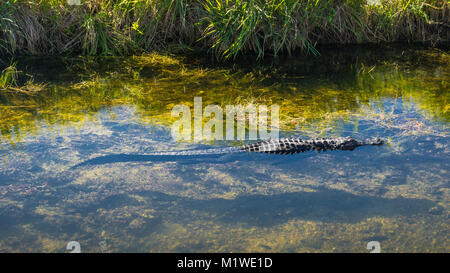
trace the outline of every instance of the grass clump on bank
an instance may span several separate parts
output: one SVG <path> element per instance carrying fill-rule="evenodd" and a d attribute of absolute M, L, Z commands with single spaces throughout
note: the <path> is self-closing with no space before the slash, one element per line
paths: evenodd
<path fill-rule="evenodd" d="M 81 5 L 69 5 L 67 0 L 8 0 L 0 2 L 0 52 L 11 54 L 59 54 L 80 53 L 92 55 L 126 55 L 140 52 L 169 50 L 184 51 L 194 48 L 211 51 L 218 58 L 234 57 L 242 53 L 255 54 L 262 58 L 266 54 L 290 53 L 295 50 L 317 54 L 316 45 L 334 43 L 341 44 L 356 43 L 401 42 L 448 42 L 449 14 L 448 1 L 436 0 L 247 0 L 81 0 Z"/>

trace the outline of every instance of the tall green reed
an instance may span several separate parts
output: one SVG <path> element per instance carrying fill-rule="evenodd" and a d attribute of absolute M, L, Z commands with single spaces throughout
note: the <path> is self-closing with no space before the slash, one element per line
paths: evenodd
<path fill-rule="evenodd" d="M 159 51 L 197 47 L 203 50 L 210 49 L 218 59 L 234 58 L 240 54 L 252 53 L 261 58 L 266 54 L 291 53 L 296 50 L 318 55 L 315 45 L 333 43 L 346 44 L 350 43 L 407 42 L 431 42 L 448 41 L 448 1 L 440 0 L 381 0 L 368 4 L 366 0 L 82 0 L 82 6 L 69 6 L 66 0 L 7 0 L 0 3 L 0 53 L 53 54 L 83 53 L 90 55 L 125 55 L 138 53 L 144 51 Z"/>

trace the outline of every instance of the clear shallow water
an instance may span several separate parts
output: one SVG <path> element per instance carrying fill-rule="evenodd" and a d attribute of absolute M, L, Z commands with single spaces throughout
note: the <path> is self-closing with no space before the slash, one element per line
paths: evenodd
<path fill-rule="evenodd" d="M 68 241 L 80 241 L 82 252 L 178 252 L 229 252 L 365 252 L 368 241 L 379 241 L 383 252 L 449 252 L 449 128 L 448 53 L 428 49 L 394 49 L 372 50 L 326 51 L 320 59 L 286 58 L 253 67 L 245 63 L 232 66 L 217 66 L 199 59 L 182 60 L 178 58 L 151 55 L 126 59 L 110 58 L 32 59 L 20 60 L 40 81 L 48 83 L 47 90 L 35 96 L 1 94 L 0 107 L 1 154 L 0 173 L 0 251 L 64 252 Z M 287 156 L 249 153 L 155 161 L 146 161 L 145 154 L 151 152 L 226 147 L 240 143 L 223 141 L 195 143 L 173 141 L 170 135 L 170 109 L 178 103 L 192 104 L 194 96 L 202 96 L 204 104 L 280 104 L 280 136 L 316 137 L 321 136 L 352 136 L 356 138 L 379 136 L 390 140 L 390 144 L 377 147 L 360 147 L 353 151 L 313 152 Z M 82 163 L 103 156 L 111 156 L 112 160 L 91 164 Z M 132 155 L 124 159 L 120 154 Z"/>

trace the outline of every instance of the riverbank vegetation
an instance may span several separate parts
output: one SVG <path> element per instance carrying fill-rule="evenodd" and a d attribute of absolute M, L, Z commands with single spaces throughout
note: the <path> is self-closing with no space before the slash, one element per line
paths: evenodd
<path fill-rule="evenodd" d="M 16 55 L 21 54 L 46 54 L 127 55 L 153 51 L 190 52 L 194 50 L 206 51 L 220 59 L 232 58 L 242 54 L 253 54 L 261 58 L 265 55 L 291 54 L 294 50 L 306 53 L 318 54 L 316 46 L 320 44 L 338 44 L 400 42 L 422 42 L 433 43 L 448 42 L 449 18 L 449 1 L 435 0 L 249 0 L 80 0 L 80 5 L 71 5 L 79 1 L 55 0 L 7 0 L 0 3 L 0 54 Z"/>

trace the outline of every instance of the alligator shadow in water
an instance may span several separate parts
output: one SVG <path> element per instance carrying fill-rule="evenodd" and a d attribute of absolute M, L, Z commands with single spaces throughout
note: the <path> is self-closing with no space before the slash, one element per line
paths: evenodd
<path fill-rule="evenodd" d="M 356 195 L 344 191 L 321 188 L 314 192 L 298 192 L 269 195 L 253 195 L 241 196 L 234 199 L 224 199 L 218 198 L 206 200 L 201 200 L 178 196 L 152 191 L 142 191 L 133 193 L 142 197 L 154 211 L 155 218 L 138 230 L 133 230 L 134 233 L 138 232 L 145 235 L 156 231 L 164 229 L 164 223 L 169 222 L 181 223 L 195 219 L 209 221 L 226 224 L 235 225 L 243 224 L 247 226 L 272 227 L 295 219 L 328 223 L 357 223 L 371 217 L 405 217 L 418 216 L 430 214 L 430 209 L 437 206 L 435 202 L 423 199 L 395 198 L 391 199 L 373 196 Z M 95 212 L 100 208 L 108 210 L 124 207 L 142 206 L 142 202 L 126 194 L 118 194 L 98 201 L 85 207 L 69 206 L 70 214 L 77 213 L 84 215 Z M 43 224 L 40 228 L 44 229 L 45 224 L 41 216 L 33 218 L 31 213 L 38 204 L 39 200 L 29 200 L 24 208 L 14 207 L 15 211 L 8 210 L 0 211 L 0 225 L 4 231 L 13 224 L 17 225 L 32 222 Z"/>
<path fill-rule="evenodd" d="M 232 224 L 243 223 L 253 226 L 273 226 L 293 219 L 297 219 L 327 222 L 355 223 L 371 217 L 379 216 L 383 217 L 408 216 L 428 214 L 429 209 L 437 205 L 433 201 L 422 199 L 395 198 L 391 199 L 373 196 L 364 196 L 352 194 L 344 191 L 321 188 L 314 192 L 299 192 L 270 195 L 258 195 L 242 196 L 232 200 L 219 198 L 206 200 L 199 200 L 183 197 L 173 196 L 158 192 L 138 192 L 141 196 L 150 198 L 156 210 L 165 211 L 163 218 L 172 215 L 176 218 L 170 220 L 177 221 L 179 217 L 190 219 L 199 212 L 212 216 L 209 220 Z M 115 205 L 125 205 L 129 202 L 125 199 Z M 111 206 L 113 202 L 111 198 L 107 203 Z M 165 205 L 158 208 L 159 204 Z"/>

